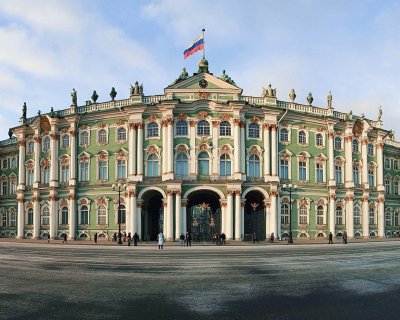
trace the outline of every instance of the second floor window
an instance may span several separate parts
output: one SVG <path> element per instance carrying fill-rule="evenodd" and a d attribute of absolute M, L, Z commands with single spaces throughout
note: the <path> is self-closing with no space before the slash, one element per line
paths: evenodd
<path fill-rule="evenodd" d="M 229 155 L 225 154 L 222 154 L 220 158 L 220 175 L 223 176 L 227 176 L 231 175 L 231 161 Z"/>
<path fill-rule="evenodd" d="M 124 128 L 118 128 L 117 133 L 117 140 L 120 141 L 125 141 L 126 139 L 126 129 Z"/>
<path fill-rule="evenodd" d="M 107 161 L 101 160 L 102 161 L 98 161 L 98 179 L 101 180 L 107 180 L 108 178 L 108 172 Z"/>
<path fill-rule="evenodd" d="M 179 153 L 176 159 L 176 172 L 175 172 L 178 177 L 187 176 L 188 174 L 188 158 L 186 154 L 184 153 Z"/>
<path fill-rule="evenodd" d="M 249 126 L 248 130 L 248 134 L 249 138 L 257 138 L 257 140 L 260 136 L 260 129 L 258 124 L 256 123 L 251 123 Z"/>
<path fill-rule="evenodd" d="M 84 146 L 89 145 L 89 133 L 86 131 L 84 131 L 80 133 L 80 140 L 79 142 L 80 146 Z"/>
<path fill-rule="evenodd" d="M 254 178 L 260 177 L 260 160 L 258 156 L 259 155 L 252 154 L 249 158 L 249 171 L 248 176 Z"/>
<path fill-rule="evenodd" d="M 61 167 L 61 171 L 60 182 L 63 183 L 67 183 L 69 180 L 69 165 L 62 165 Z"/>
<path fill-rule="evenodd" d="M 319 182 L 324 182 L 324 167 L 322 163 L 317 163 L 316 166 L 316 181 Z"/>
<path fill-rule="evenodd" d="M 62 137 L 62 148 L 69 148 L 69 136 L 68 134 L 64 134 Z"/>
<path fill-rule="evenodd" d="M 358 166 L 353 166 L 353 181 L 355 185 L 359 185 L 360 183 L 360 172 Z"/>
<path fill-rule="evenodd" d="M 158 137 L 159 133 L 158 132 L 158 124 L 155 122 L 150 122 L 147 127 L 147 137 Z"/>
<path fill-rule="evenodd" d="M 335 165 L 335 179 L 336 183 L 340 184 L 343 183 L 342 176 L 342 166 L 340 165 Z"/>
<path fill-rule="evenodd" d="M 281 142 L 288 142 L 289 140 L 289 136 L 288 129 L 284 128 L 282 128 L 280 132 L 280 138 Z"/>
<path fill-rule="evenodd" d="M 375 176 L 374 169 L 370 168 L 369 170 L 368 168 L 368 183 L 370 187 L 374 187 L 375 185 Z"/>
<path fill-rule="evenodd" d="M 340 137 L 335 137 L 334 142 L 334 148 L 337 150 L 342 150 L 342 138 Z"/>
<path fill-rule="evenodd" d="M 124 159 L 118 159 L 117 162 L 117 179 L 122 179 L 126 178 L 126 160 Z"/>
<path fill-rule="evenodd" d="M 210 126 L 209 122 L 205 120 L 202 120 L 198 122 L 197 127 L 197 135 L 203 136 L 208 135 L 210 135 Z"/>
<path fill-rule="evenodd" d="M 176 123 L 176 136 L 187 136 L 188 134 L 188 125 L 186 121 L 181 120 Z"/>
<path fill-rule="evenodd" d="M 50 149 L 50 138 L 49 136 L 45 136 L 42 141 L 42 149 L 45 153 L 46 152 Z"/>
<path fill-rule="evenodd" d="M 89 163 L 87 162 L 80 162 L 79 165 L 79 175 L 80 181 L 88 181 L 89 179 Z"/>
<path fill-rule="evenodd" d="M 107 142 L 107 134 L 106 130 L 102 129 L 98 131 L 98 143 L 101 144 L 106 144 Z"/>
<path fill-rule="evenodd" d="M 317 133 L 316 138 L 316 145 L 321 147 L 321 146 L 325 145 L 323 143 L 323 137 L 321 133 Z"/>
<path fill-rule="evenodd" d="M 307 143 L 307 139 L 306 134 L 304 131 L 299 131 L 298 136 L 298 143 L 301 144 L 305 144 Z"/>
<path fill-rule="evenodd" d="M 302 181 L 306 181 L 307 179 L 307 170 L 306 161 L 299 161 L 299 180 Z"/>
<path fill-rule="evenodd" d="M 288 160 L 284 159 L 280 159 L 280 178 L 284 180 L 288 180 L 289 178 L 289 164 Z"/>

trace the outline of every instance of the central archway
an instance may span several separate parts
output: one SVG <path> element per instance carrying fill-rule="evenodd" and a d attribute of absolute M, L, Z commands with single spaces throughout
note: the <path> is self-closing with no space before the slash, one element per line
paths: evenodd
<path fill-rule="evenodd" d="M 163 195 L 157 190 L 151 189 L 146 191 L 142 196 L 142 222 L 141 229 L 142 239 L 145 241 L 153 241 L 157 240 L 157 236 L 161 230 L 164 232 L 164 218 Z"/>
<path fill-rule="evenodd" d="M 196 190 L 190 193 L 187 198 L 188 202 L 186 214 L 187 229 L 192 235 L 193 241 L 212 241 L 214 234 L 221 233 L 222 219 L 220 201 L 220 196 L 214 191 L 207 189 L 202 189 L 200 190 Z"/>

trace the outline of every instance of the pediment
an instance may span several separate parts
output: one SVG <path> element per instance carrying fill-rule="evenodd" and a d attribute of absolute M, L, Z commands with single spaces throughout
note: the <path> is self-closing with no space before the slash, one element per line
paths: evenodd
<path fill-rule="evenodd" d="M 230 83 L 208 73 L 199 73 L 171 85 L 164 89 L 165 95 L 171 98 L 185 100 L 208 99 L 210 100 L 217 96 L 225 100 L 237 100 L 242 93 L 242 89 Z"/>

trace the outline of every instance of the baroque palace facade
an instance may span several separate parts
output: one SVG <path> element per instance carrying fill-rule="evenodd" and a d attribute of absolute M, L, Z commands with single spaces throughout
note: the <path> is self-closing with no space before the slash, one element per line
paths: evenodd
<path fill-rule="evenodd" d="M 394 140 L 393 133 L 382 128 L 381 110 L 376 120 L 337 111 L 332 107 L 332 95 L 328 95 L 326 108 L 313 106 L 311 92 L 307 98 L 309 105 L 296 104 L 294 89 L 289 93 L 290 102 L 277 100 L 276 91 L 269 86 L 263 89 L 262 97 L 243 96 L 242 91 L 225 72 L 219 78 L 209 72 L 207 60 L 201 59 L 197 73 L 189 76 L 185 70 L 160 96 L 145 96 L 141 85 L 132 86 L 129 99 L 117 100 L 114 87 L 110 93 L 111 101 L 97 102 L 98 95 L 93 91 L 92 100 L 81 106 L 77 105 L 76 90 L 72 94 L 72 104 L 69 108 L 27 118 L 25 104 L 19 126 L 10 129 L 10 138 L 0 142 L 0 236 L 23 238 L 59 237 L 66 233 L 70 239 L 86 239 L 97 233 L 99 237 L 108 238 L 121 227 L 124 232 L 136 233 L 144 240 L 154 240 L 161 229 L 168 240 L 178 239 L 181 234 L 190 231 L 195 239 L 207 241 L 216 233 L 225 233 L 227 239 L 248 240 L 255 233 L 260 241 L 272 235 L 287 237 L 291 228 L 294 238 L 309 237 L 325 237 L 331 232 L 338 237 L 346 230 L 349 237 L 389 236 L 399 231 L 400 197 L 399 187 L 400 144 Z M 111 185 L 120 183 L 121 194 Z"/>

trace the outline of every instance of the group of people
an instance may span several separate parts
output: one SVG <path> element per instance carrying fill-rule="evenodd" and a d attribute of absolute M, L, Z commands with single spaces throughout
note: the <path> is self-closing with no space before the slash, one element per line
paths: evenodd
<path fill-rule="evenodd" d="M 226 243 L 226 237 L 225 233 L 215 233 L 213 236 L 213 240 L 216 245 L 225 245 Z"/>
<path fill-rule="evenodd" d="M 342 235 L 343 244 L 347 244 L 347 233 L 345 230 Z M 329 240 L 328 244 L 333 244 L 333 235 L 331 231 L 328 236 L 328 240 Z"/>
<path fill-rule="evenodd" d="M 115 231 L 112 237 L 112 242 L 117 242 L 117 238 L 120 237 L 121 237 L 123 242 L 127 242 L 127 246 L 131 246 L 132 241 L 134 246 L 137 246 L 139 238 L 139 235 L 135 232 L 136 233 L 132 236 L 130 232 L 127 234 L 124 232 L 123 234 L 119 234 L 116 232 Z M 95 241 L 97 244 L 97 232 L 95 235 Z"/>
<path fill-rule="evenodd" d="M 189 247 L 190 246 L 191 248 L 192 237 L 190 233 L 188 231 L 185 236 L 182 232 L 180 236 L 181 246 L 185 246 Z"/>

